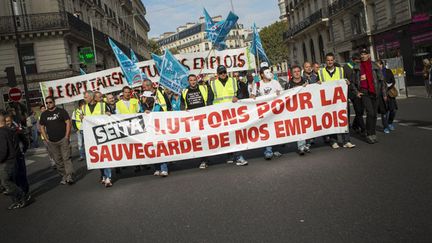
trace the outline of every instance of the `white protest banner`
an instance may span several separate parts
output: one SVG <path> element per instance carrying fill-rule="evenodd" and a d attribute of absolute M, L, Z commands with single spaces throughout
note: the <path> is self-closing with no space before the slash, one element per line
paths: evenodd
<path fill-rule="evenodd" d="M 201 108 L 188 111 L 154 112 L 147 114 L 100 116 L 92 116 L 84 118 L 83 128 L 88 169 L 128 166 L 166 162 L 221 154 L 298 141 L 330 134 L 344 133 L 348 131 L 347 100 L 347 86 L 344 80 L 320 84 L 314 84 L 285 91 L 278 96 L 272 95 L 226 103 Z"/>
<path fill-rule="evenodd" d="M 44 97 L 53 95 L 56 99 L 56 104 L 60 104 L 67 103 L 79 100 L 83 98 L 83 94 L 86 90 L 99 91 L 104 94 L 121 90 L 127 83 L 121 70 L 119 67 L 92 73 L 53 81 L 41 82 L 40 85 L 41 91 Z M 217 66 L 221 64 L 226 66 L 229 72 L 248 70 L 255 68 L 255 57 L 250 53 L 248 48 L 240 48 L 221 51 L 216 51 L 209 54 L 209 51 L 203 52 L 183 54 L 174 55 L 192 74 L 207 73 L 216 73 Z M 149 60 L 135 64 L 154 82 L 158 82 L 160 77 L 153 60 Z"/>

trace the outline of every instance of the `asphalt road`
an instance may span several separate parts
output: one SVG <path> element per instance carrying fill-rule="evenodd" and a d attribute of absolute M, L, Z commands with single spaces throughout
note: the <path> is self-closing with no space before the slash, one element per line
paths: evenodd
<path fill-rule="evenodd" d="M 334 150 L 320 141 L 312 149 L 312 153 L 302 157 L 295 154 L 295 145 L 288 145 L 279 150 L 285 154 L 280 159 L 269 161 L 263 160 L 260 149 L 246 153 L 250 166 L 241 167 L 225 164 L 223 157 L 213 158 L 207 171 L 196 169 L 200 161 L 183 161 L 171 166 L 171 175 L 166 178 L 153 177 L 151 169 L 135 174 L 132 169 L 127 169 L 117 178 L 113 187 L 106 189 L 98 182 L 99 171 L 86 171 L 85 162 L 73 161 L 80 178 L 74 186 L 62 186 L 58 184 L 60 179 L 50 167 L 44 154 L 29 156 L 28 161 L 29 178 L 35 202 L 24 209 L 6 211 L 10 199 L 0 195 L 0 242 L 231 242 L 432 242 L 432 99 L 410 98 L 399 101 L 398 125 L 396 131 L 390 134 L 378 133 L 379 144 L 369 145 L 355 137 L 351 140 L 358 146 L 354 149 L 342 149 Z"/>

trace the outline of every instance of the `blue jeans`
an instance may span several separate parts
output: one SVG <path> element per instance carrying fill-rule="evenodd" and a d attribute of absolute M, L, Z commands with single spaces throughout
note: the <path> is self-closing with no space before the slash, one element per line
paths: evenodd
<path fill-rule="evenodd" d="M 102 179 L 103 178 L 110 178 L 111 180 L 112 176 L 111 168 L 103 168 L 105 169 L 100 169 Z"/>
<path fill-rule="evenodd" d="M 39 146 L 38 139 L 39 139 L 37 126 L 35 124 L 34 127 L 33 125 L 31 129 L 32 137 L 32 144 L 33 148 L 38 148 Z"/>
<path fill-rule="evenodd" d="M 168 164 L 166 163 L 161 163 L 160 165 L 160 169 L 161 171 L 165 171 L 168 172 Z"/>
<path fill-rule="evenodd" d="M 84 158 L 83 159 L 86 157 L 85 152 L 84 141 L 83 132 L 84 131 L 81 130 L 77 131 L 77 139 L 78 147 L 80 158 Z"/>
<path fill-rule="evenodd" d="M 306 145 L 306 140 L 299 140 L 301 141 L 297 141 L 297 145 L 298 149 L 303 149 Z"/>

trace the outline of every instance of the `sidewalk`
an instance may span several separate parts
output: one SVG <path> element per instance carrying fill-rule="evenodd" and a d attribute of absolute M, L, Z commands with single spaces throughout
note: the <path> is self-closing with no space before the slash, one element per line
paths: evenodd
<path fill-rule="evenodd" d="M 427 98 L 427 93 L 425 87 L 426 86 L 409 86 L 407 87 L 408 91 L 408 96 L 409 98 L 414 97 Z M 401 96 L 406 97 L 404 90 L 401 94 Z"/>

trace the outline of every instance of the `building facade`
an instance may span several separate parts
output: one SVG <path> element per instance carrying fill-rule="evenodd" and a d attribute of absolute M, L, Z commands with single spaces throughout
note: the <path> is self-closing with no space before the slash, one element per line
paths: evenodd
<path fill-rule="evenodd" d="M 26 75 L 29 85 L 30 102 L 35 105 L 41 102 L 41 96 L 38 82 L 59 79 L 79 75 L 79 68 L 84 68 L 86 72 L 91 72 L 118 66 L 117 62 L 108 43 L 108 37 L 112 38 L 125 53 L 129 53 L 129 49 L 133 49 L 141 60 L 150 58 L 147 46 L 150 27 L 145 17 L 146 11 L 145 7 L 140 0 L 22 0 L 8 1 L 0 2 L 0 70 L 5 70 L 6 67 L 14 67 L 18 82 L 20 83 L 21 75 L 17 52 L 15 45 L 15 33 L 12 15 L 12 8 L 16 17 L 17 30 L 21 45 L 22 58 Z M 79 58 L 79 53 L 82 48 L 93 48 L 93 42 L 95 47 L 94 62 L 83 66 Z M 7 92 L 9 88 L 4 86 L 7 82 L 5 72 L 0 72 L 0 90 L 1 96 L 0 107 L 5 105 L 8 101 Z"/>
<path fill-rule="evenodd" d="M 289 49 L 289 58 L 288 62 L 291 64 L 301 65 L 306 61 L 314 61 L 321 62 L 324 58 L 325 53 L 331 50 L 329 45 L 330 39 L 329 22 L 327 16 L 327 0 L 286 0 L 286 13 L 288 24 L 288 30 L 284 33 L 284 37 Z"/>
<path fill-rule="evenodd" d="M 403 65 L 408 85 L 418 85 L 422 83 L 421 76 L 423 58 L 432 58 L 432 1 L 426 0 L 285 0 L 286 7 L 285 12 L 290 27 L 283 36 L 290 50 L 290 62 L 300 64 L 306 60 L 324 62 L 323 53 L 332 52 L 336 55 L 336 61 L 343 63 L 349 61 L 352 54 L 362 47 L 366 47 L 370 49 L 373 60 L 400 57 L 403 61 Z"/>
<path fill-rule="evenodd" d="M 212 43 L 206 39 L 204 17 L 201 17 L 198 23 L 188 23 L 177 28 L 175 32 L 166 32 L 159 37 L 157 41 L 162 51 L 166 49 L 176 50 L 180 53 L 188 53 L 208 51 L 212 49 Z M 250 35 L 252 31 L 249 29 L 244 29 L 242 24 L 239 24 L 230 31 L 225 42 L 228 49 L 235 48 L 246 47 L 250 41 Z M 217 16 L 212 18 L 215 21 L 221 21 L 223 16 Z"/>

